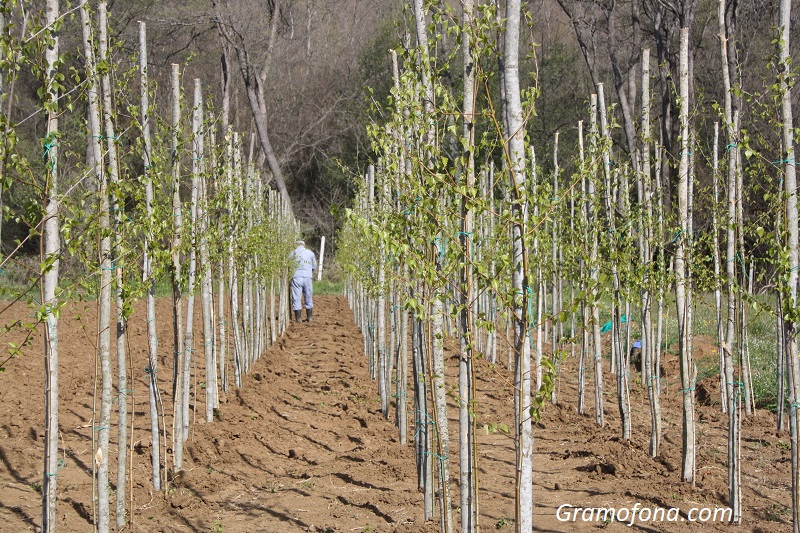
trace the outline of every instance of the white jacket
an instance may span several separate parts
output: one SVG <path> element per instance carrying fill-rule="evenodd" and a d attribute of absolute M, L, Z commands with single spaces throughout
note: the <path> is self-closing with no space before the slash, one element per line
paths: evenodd
<path fill-rule="evenodd" d="M 317 267 L 317 263 L 315 255 L 312 251 L 306 248 L 302 245 L 299 245 L 291 254 L 290 258 L 297 265 L 293 277 L 298 278 L 309 278 L 313 277 L 313 272 Z"/>

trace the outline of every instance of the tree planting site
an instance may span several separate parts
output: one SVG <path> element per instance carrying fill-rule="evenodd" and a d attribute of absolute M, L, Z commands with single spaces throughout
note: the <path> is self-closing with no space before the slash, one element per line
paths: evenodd
<path fill-rule="evenodd" d="M 0 0 L 0 531 L 412 532 L 737 531 L 800 533 L 800 305 L 800 259 L 794 113 L 798 101 L 793 2 L 536 0 L 162 0 Z"/>

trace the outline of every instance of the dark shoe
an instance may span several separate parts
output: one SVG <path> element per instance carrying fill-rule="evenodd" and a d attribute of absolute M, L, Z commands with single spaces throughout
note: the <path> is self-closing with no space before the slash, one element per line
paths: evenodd
<path fill-rule="evenodd" d="M 294 312 L 295 322 L 301 322 L 301 317 L 302 311 L 300 310 L 295 310 Z"/>
<path fill-rule="evenodd" d="M 313 321 L 312 320 L 313 313 L 313 309 L 307 309 L 306 312 L 307 317 L 306 321 L 309 322 Z"/>

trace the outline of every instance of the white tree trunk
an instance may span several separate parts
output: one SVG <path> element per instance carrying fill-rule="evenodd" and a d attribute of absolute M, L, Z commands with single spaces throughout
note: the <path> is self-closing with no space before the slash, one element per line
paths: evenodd
<path fill-rule="evenodd" d="M 149 108 L 149 88 L 147 67 L 146 22 L 139 21 L 141 98 L 141 123 L 144 148 L 143 153 L 143 167 L 145 187 L 145 197 L 147 220 L 147 232 L 144 245 L 143 272 L 143 280 L 147 285 L 146 307 L 149 356 L 147 371 L 149 390 L 149 400 L 151 431 L 151 458 L 153 487 L 156 492 L 161 490 L 160 436 L 159 415 L 160 393 L 158 387 L 158 342 L 156 322 L 155 295 L 155 282 L 153 271 L 151 247 L 155 240 L 154 235 L 153 204 L 154 200 L 153 175 L 150 171 L 152 150 Z"/>
<path fill-rule="evenodd" d="M 202 168 L 203 138 L 201 130 L 203 119 L 201 84 L 199 79 L 194 79 L 194 96 L 192 128 L 193 147 L 192 152 L 192 180 L 190 212 L 191 216 L 191 228 L 188 236 L 190 245 L 187 290 L 186 320 L 184 342 L 184 354 L 182 372 L 182 394 L 181 401 L 182 419 L 182 432 L 181 437 L 184 442 L 189 439 L 190 413 L 190 394 L 192 359 L 194 351 L 194 310 L 197 272 L 198 216 L 198 209 Z"/>
<path fill-rule="evenodd" d="M 418 488 L 423 494 L 423 514 L 425 521 L 433 518 L 433 492 L 431 442 L 431 430 L 434 426 L 428 413 L 428 387 L 426 363 L 422 327 L 422 321 L 416 317 L 412 317 L 412 358 L 413 362 L 412 371 L 414 387 L 414 397 L 417 429 L 414 440 L 418 479 Z M 418 288 L 412 290 L 412 295 L 419 292 Z"/>
<path fill-rule="evenodd" d="M 717 340 L 719 348 L 719 373 L 721 404 L 723 414 L 727 413 L 728 406 L 727 399 L 727 388 L 725 380 L 725 371 L 724 352 L 721 348 L 725 341 L 722 316 L 721 267 L 721 261 L 719 235 L 719 181 L 720 177 L 719 164 L 719 122 L 715 122 L 712 161 L 712 182 L 713 198 L 712 221 L 712 240 L 714 267 L 714 296 L 717 325 Z"/>
<path fill-rule="evenodd" d="M 516 516 L 515 524 L 517 533 L 527 533 L 532 531 L 533 500 L 532 487 L 533 439 L 531 415 L 531 355 L 528 340 L 528 320 L 526 314 L 528 299 L 533 296 L 527 292 L 530 285 L 527 276 L 528 270 L 526 262 L 525 235 L 527 230 L 528 202 L 526 187 L 526 160 L 524 136 L 525 127 L 520 92 L 519 67 L 519 44 L 521 1 L 517 0 L 508 0 L 506 4 L 504 42 L 504 85 L 507 104 L 506 118 L 508 127 L 506 132 L 511 182 L 514 198 L 512 213 L 513 220 L 512 233 L 513 274 L 512 283 L 515 294 L 515 303 L 513 311 L 514 346 L 518 401 L 516 444 Z"/>
<path fill-rule="evenodd" d="M 382 241 L 379 246 L 377 272 L 378 293 L 376 305 L 376 316 L 375 325 L 377 348 L 377 375 L 379 396 L 382 415 L 387 419 L 389 412 L 389 396 L 390 392 L 386 335 L 386 301 L 385 297 L 386 269 L 384 258 L 385 254 L 385 246 Z M 373 219 L 384 216 L 382 214 L 387 189 L 385 185 L 387 180 L 385 174 L 381 171 L 380 176 L 376 176 L 375 167 L 371 164 L 368 168 L 370 184 L 375 183 L 376 179 L 380 179 L 382 183 L 379 205 L 376 205 L 373 194 L 371 195 L 369 209 L 370 215 Z"/>
<path fill-rule="evenodd" d="M 111 207 L 114 212 L 114 235 L 112 268 L 115 280 L 115 290 L 117 311 L 116 322 L 117 384 L 118 424 L 117 483 L 115 496 L 116 506 L 116 528 L 122 528 L 126 522 L 125 514 L 127 466 L 127 397 L 128 393 L 127 376 L 127 355 L 125 305 L 123 293 L 124 287 L 122 227 L 124 218 L 117 191 L 120 184 L 119 166 L 114 123 L 110 69 L 106 69 L 101 76 L 103 107 L 104 135 L 108 157 L 108 168 L 111 191 Z M 106 2 L 99 4 L 99 61 L 110 66 L 108 47 L 108 20 Z"/>
<path fill-rule="evenodd" d="M 472 320 L 475 313 L 476 301 L 472 268 L 473 218 L 473 209 L 470 205 L 471 192 L 475 187 L 474 141 L 475 87 L 476 60 L 472 46 L 474 0 L 464 0 L 462 4 L 462 44 L 464 88 L 463 93 L 462 144 L 464 151 L 463 183 L 467 192 L 461 199 L 461 214 L 462 222 L 460 240 L 463 256 L 463 266 L 460 272 L 460 346 L 459 369 L 459 430 L 461 532 L 475 531 L 478 525 L 477 458 L 475 423 L 476 414 L 473 361 L 475 337 Z"/>
<path fill-rule="evenodd" d="M 230 328 L 233 339 L 233 362 L 235 384 L 239 389 L 242 385 L 242 346 L 243 342 L 241 336 L 239 305 L 239 275 L 235 255 L 237 251 L 235 245 L 235 234 L 231 230 L 228 243 L 228 267 L 231 315 Z M 239 223 L 239 211 L 240 199 L 239 195 L 240 157 L 239 134 L 234 132 L 230 140 L 230 152 L 232 157 L 229 161 L 227 171 L 227 188 L 228 192 L 227 205 L 232 227 Z"/>
<path fill-rule="evenodd" d="M 89 86 L 87 90 L 89 129 L 91 144 L 88 149 L 90 165 L 93 169 L 98 186 L 99 208 L 99 235 L 100 293 L 98 299 L 98 354 L 101 365 L 101 404 L 99 420 L 94 422 L 94 430 L 98 432 L 97 446 L 93 465 L 97 472 L 97 513 L 95 518 L 98 530 L 109 531 L 108 450 L 110 424 L 111 400 L 110 323 L 111 301 L 111 273 L 109 205 L 107 183 L 102 154 L 99 81 L 94 58 L 94 43 L 87 1 L 83 0 L 81 4 L 81 16 L 84 52 Z"/>
<path fill-rule="evenodd" d="M 60 248 L 60 230 L 58 216 L 58 167 L 57 163 L 58 113 L 58 91 L 55 81 L 59 49 L 58 35 L 52 34 L 53 40 L 45 52 L 46 68 L 46 99 L 49 104 L 45 139 L 47 172 L 46 183 L 46 201 L 44 219 L 43 249 L 40 254 L 44 266 L 42 286 L 42 314 L 45 320 L 44 350 L 45 368 L 44 384 L 45 436 L 44 473 L 42 487 L 42 531 L 56 532 L 56 515 L 57 477 L 59 466 L 58 451 L 59 429 L 58 411 L 59 407 L 58 396 L 58 308 L 59 304 L 56 294 L 58 284 Z M 59 0 L 48 0 L 46 6 L 46 19 L 48 27 L 54 24 L 59 14 Z"/>
<path fill-rule="evenodd" d="M 591 328 L 592 349 L 591 353 L 595 382 L 595 414 L 596 424 L 601 427 L 605 425 L 604 410 L 602 356 L 602 341 L 598 302 L 599 294 L 600 268 L 598 257 L 599 253 L 599 229 L 596 200 L 596 176 L 589 175 L 587 185 L 588 198 L 587 203 L 588 215 L 587 219 L 591 228 L 591 247 L 589 261 L 589 267 L 592 297 L 589 311 Z M 593 157 L 596 157 L 599 134 L 597 126 L 597 94 L 590 96 L 591 120 L 590 140 Z"/>
<path fill-rule="evenodd" d="M 583 298 L 580 305 L 581 313 L 581 347 L 578 365 L 578 403 L 577 410 L 579 414 L 583 415 L 585 411 L 585 388 L 586 358 L 590 352 L 590 333 L 588 329 L 590 322 L 590 310 Z M 588 233 L 589 223 L 589 208 L 587 184 L 585 168 L 584 128 L 583 121 L 579 121 L 578 128 L 579 161 L 581 166 L 581 186 L 580 227 L 586 232 L 586 238 L 592 238 Z M 578 271 L 579 269 L 581 291 L 586 295 L 588 288 L 586 256 L 582 254 L 579 259 Z"/>
<path fill-rule="evenodd" d="M 741 505 L 741 491 L 739 433 L 739 398 L 735 380 L 734 353 L 736 340 L 735 329 L 736 300 L 735 287 L 736 283 L 735 260 L 736 232 L 736 179 L 738 155 L 736 121 L 734 117 L 728 58 L 728 37 L 725 22 L 726 0 L 720 0 L 718 14 L 722 72 L 724 92 L 724 109 L 728 159 L 727 179 L 728 193 L 727 199 L 726 238 L 727 313 L 726 324 L 726 340 L 722 347 L 725 354 L 725 367 L 726 393 L 728 401 L 728 475 L 729 505 L 732 510 L 733 522 L 740 523 L 742 514 Z"/>
<path fill-rule="evenodd" d="M 660 370 L 656 365 L 654 332 L 653 328 L 652 307 L 654 297 L 653 284 L 653 272 L 651 254 L 651 245 L 654 229 L 654 216 L 652 192 L 650 145 L 651 130 L 650 125 L 650 49 L 645 49 L 642 53 L 642 121 L 641 131 L 642 139 L 641 168 L 638 182 L 639 200 L 643 210 L 643 221 L 640 227 L 640 260 L 644 268 L 641 293 L 641 343 L 642 377 L 647 388 L 651 417 L 651 432 L 649 452 L 652 457 L 658 457 L 660 448 L 662 421 L 661 417 L 660 394 L 657 381 Z"/>
<path fill-rule="evenodd" d="M 780 37 L 778 41 L 780 64 L 783 68 L 780 75 L 783 153 L 783 170 L 786 199 L 785 211 L 787 231 L 788 262 L 785 266 L 788 270 L 788 296 L 786 304 L 793 310 L 797 308 L 798 274 L 800 267 L 800 254 L 798 250 L 798 218 L 795 149 L 794 150 L 793 114 L 789 78 L 792 68 L 790 50 L 791 0 L 780 0 Z M 800 428 L 800 366 L 798 360 L 798 346 L 797 337 L 798 325 L 796 320 L 785 320 L 785 329 L 789 376 L 789 418 L 791 447 L 792 515 L 793 533 L 800 533 L 800 467 L 798 457 L 798 432 Z M 779 388 L 784 385 L 779 382 Z"/>
<path fill-rule="evenodd" d="M 695 464 L 694 394 L 694 385 L 692 378 L 694 372 L 693 361 L 688 342 L 691 326 L 689 322 L 690 312 L 689 306 L 686 257 L 688 250 L 689 231 L 688 227 L 689 191 L 689 153 L 690 149 L 689 124 L 689 70 L 688 66 L 689 44 L 689 32 L 685 27 L 681 32 L 679 63 L 679 111 L 681 153 L 679 166 L 678 201 L 679 232 L 675 256 L 675 280 L 681 380 L 681 392 L 683 408 L 682 480 L 690 483 L 694 482 Z"/>
<path fill-rule="evenodd" d="M 207 177 L 204 171 L 203 158 L 205 154 L 203 147 L 203 135 L 201 131 L 199 155 L 200 171 L 198 213 L 199 231 L 199 254 L 201 274 L 201 295 L 203 322 L 205 369 L 206 421 L 210 423 L 214 421 L 214 409 L 218 406 L 217 399 L 218 385 L 217 380 L 216 347 L 214 321 L 212 267 L 209 255 L 208 232 L 209 234 Z M 211 148 L 210 152 L 214 153 L 215 147 L 214 139 L 210 139 Z M 212 161 L 211 169 L 216 168 Z M 204 128 L 203 123 L 200 128 Z"/>
<path fill-rule="evenodd" d="M 555 215 L 551 222 L 551 270 L 552 296 L 551 317 L 550 321 L 552 326 L 552 355 L 554 367 L 556 371 L 556 380 L 560 372 L 559 351 L 563 328 L 563 324 L 558 318 L 561 308 L 561 286 L 559 256 L 559 216 Z M 552 194 L 553 202 L 560 203 L 559 192 L 559 165 L 558 154 L 559 132 L 555 132 L 553 143 L 553 187 Z M 557 386 L 554 386 L 551 393 L 551 403 L 556 404 L 557 400 Z"/>
<path fill-rule="evenodd" d="M 172 167 L 171 171 L 173 195 L 172 202 L 173 234 L 171 246 L 173 297 L 173 433 L 173 464 L 175 473 L 182 470 L 183 452 L 183 420 L 183 412 L 181 408 L 181 401 L 183 397 L 183 382 L 181 378 L 181 371 L 183 367 L 183 346 L 182 275 L 181 250 L 183 218 L 180 191 L 180 160 L 179 156 L 180 140 L 181 99 L 180 76 L 180 64 L 171 64 L 172 114 Z"/>
<path fill-rule="evenodd" d="M 444 294 L 440 287 L 431 292 L 431 323 L 432 349 L 433 394 L 436 417 L 436 425 L 439 448 L 440 490 L 440 497 L 443 528 L 444 533 L 453 533 L 451 492 L 450 494 L 449 437 L 446 397 L 443 338 L 444 330 Z M 423 0 L 414 0 L 413 7 L 418 48 L 421 58 L 421 83 L 424 91 L 423 104 L 426 116 L 433 117 L 434 92 L 431 77 L 426 15 L 426 9 L 423 5 Z M 429 124 L 425 131 L 425 149 L 431 151 L 435 149 L 435 133 L 433 124 Z M 444 242 L 439 234 L 438 241 L 443 246 Z M 435 252 L 438 269 L 439 253 Z"/>

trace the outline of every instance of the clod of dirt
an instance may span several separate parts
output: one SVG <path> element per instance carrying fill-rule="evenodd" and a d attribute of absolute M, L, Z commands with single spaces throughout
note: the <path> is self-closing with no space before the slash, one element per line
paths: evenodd
<path fill-rule="evenodd" d="M 618 471 L 618 467 L 612 463 L 599 463 L 594 466 L 596 472 L 599 474 L 604 474 L 616 476 Z"/>
<path fill-rule="evenodd" d="M 177 509 L 182 509 L 187 507 L 191 504 L 192 500 L 191 495 L 187 494 L 176 494 L 170 501 L 170 506 Z"/>
<path fill-rule="evenodd" d="M 719 379 L 715 377 L 708 378 L 705 378 L 699 381 L 696 386 L 696 397 L 697 401 L 700 405 L 709 406 L 720 402 Z"/>
<path fill-rule="evenodd" d="M 294 449 L 290 449 L 288 455 L 289 458 L 297 458 L 297 454 L 295 450 Z"/>
<path fill-rule="evenodd" d="M 659 456 L 661 457 L 656 458 L 656 461 L 663 465 L 669 472 L 673 472 L 677 470 L 677 468 L 674 463 L 672 463 L 669 459 Z"/>
<path fill-rule="evenodd" d="M 254 375 L 254 379 L 259 382 L 263 380 L 263 375 L 257 372 Z"/>
<path fill-rule="evenodd" d="M 599 476 L 605 475 L 609 475 L 616 476 L 619 470 L 616 464 L 610 463 L 591 463 L 584 466 L 580 466 L 575 469 L 581 471 L 593 473 Z"/>
<path fill-rule="evenodd" d="M 556 482 L 554 486 L 554 490 L 561 490 L 561 486 L 560 484 Z"/>
<path fill-rule="evenodd" d="M 137 441 L 134 445 L 134 450 L 137 455 L 142 455 L 144 454 L 146 450 L 144 449 L 149 448 L 149 444 L 146 444 L 141 441 Z"/>
<path fill-rule="evenodd" d="M 175 472 L 173 476 L 172 477 L 172 482 L 173 486 L 178 487 L 182 486 L 182 485 L 185 480 L 185 471 L 181 470 L 182 471 Z"/>
<path fill-rule="evenodd" d="M 563 459 L 576 458 L 583 458 L 593 456 L 592 452 L 584 450 L 574 451 L 566 450 L 563 455 Z"/>

